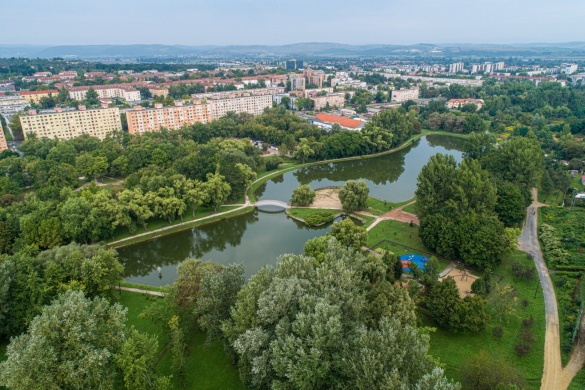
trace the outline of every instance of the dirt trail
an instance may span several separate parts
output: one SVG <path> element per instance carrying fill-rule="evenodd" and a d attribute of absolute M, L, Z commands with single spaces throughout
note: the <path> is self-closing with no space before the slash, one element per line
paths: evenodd
<path fill-rule="evenodd" d="M 396 220 L 401 222 L 405 222 L 409 223 L 412 222 L 418 226 L 421 223 L 416 215 L 406 212 L 402 211 L 403 208 L 412 204 L 417 201 L 413 201 L 409 203 L 396 208 L 385 214 L 380 217 L 383 219 L 387 219 Z"/>
<path fill-rule="evenodd" d="M 578 343 L 575 348 L 569 364 L 563 370 L 561 359 L 560 348 L 559 321 L 556 297 L 548 269 L 544 261 L 537 234 L 537 208 L 545 205 L 537 201 L 537 193 L 536 188 L 533 192 L 533 203 L 527 210 L 527 217 L 519 241 L 519 245 L 521 250 L 530 254 L 534 259 L 544 296 L 546 325 L 544 355 L 544 364 L 541 390 L 566 390 L 573 378 L 583 365 L 585 360 L 583 332 Z"/>

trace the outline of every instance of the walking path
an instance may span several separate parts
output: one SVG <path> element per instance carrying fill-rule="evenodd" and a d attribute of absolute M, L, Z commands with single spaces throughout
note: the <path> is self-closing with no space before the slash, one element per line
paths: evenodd
<path fill-rule="evenodd" d="M 156 296 L 162 297 L 165 295 L 161 292 L 157 291 L 146 290 L 134 288 L 126 287 L 117 287 L 116 289 L 129 292 L 140 293 Z"/>
<path fill-rule="evenodd" d="M 245 208 L 253 205 L 246 196 L 246 203 L 234 209 L 228 210 L 223 212 L 212 214 L 208 216 L 200 218 L 171 225 L 150 231 L 138 234 L 115 241 L 108 243 L 108 245 L 114 245 L 122 243 L 136 238 L 145 236 L 161 232 L 179 227 L 214 218 L 241 210 Z"/>
<path fill-rule="evenodd" d="M 411 202 L 403 205 L 381 216 L 373 216 L 372 214 L 365 212 L 360 212 L 356 213 L 359 214 L 374 217 L 376 218 L 375 221 L 366 228 L 366 231 L 370 231 L 378 224 L 383 221 L 388 220 L 395 220 L 401 222 L 412 222 L 418 226 L 421 223 L 416 215 L 406 212 L 402 211 L 403 208 L 416 202 L 415 200 Z"/>
<path fill-rule="evenodd" d="M 581 368 L 585 359 L 583 337 L 580 337 L 579 343 L 575 347 L 571 360 L 564 370 L 562 366 L 560 350 L 559 321 L 556 296 L 548 270 L 545 263 L 538 239 L 537 230 L 537 208 L 544 205 L 537 201 L 537 190 L 533 189 L 533 203 L 527 210 L 527 217 L 519 241 L 519 245 L 521 250 L 530 254 L 534 259 L 544 296 L 546 323 L 543 375 L 541 385 L 541 390 L 566 390 L 572 379 Z"/>

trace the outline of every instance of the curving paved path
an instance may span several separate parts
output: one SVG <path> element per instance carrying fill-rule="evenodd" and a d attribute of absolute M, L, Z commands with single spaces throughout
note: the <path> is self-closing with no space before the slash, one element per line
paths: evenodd
<path fill-rule="evenodd" d="M 527 210 L 527 217 L 519 241 L 520 250 L 532 254 L 539 277 L 544 297 L 546 324 L 543 375 L 541 385 L 541 390 L 563 390 L 567 389 L 573 378 L 582 367 L 585 360 L 585 332 L 581 332 L 579 342 L 575 347 L 570 361 L 567 366 L 563 369 L 561 360 L 560 345 L 559 320 L 556 296 L 547 266 L 544 261 L 542 252 L 539 244 L 537 230 L 537 208 L 545 205 L 537 201 L 537 190 L 533 189 L 533 203 Z M 585 324 L 581 324 L 584 330 Z"/>

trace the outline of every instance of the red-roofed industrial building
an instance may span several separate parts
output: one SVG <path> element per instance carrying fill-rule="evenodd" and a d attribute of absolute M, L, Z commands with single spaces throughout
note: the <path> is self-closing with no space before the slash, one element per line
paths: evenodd
<path fill-rule="evenodd" d="M 360 120 L 348 118 L 339 116 L 321 113 L 312 118 L 312 123 L 323 129 L 330 130 L 334 124 L 338 124 L 341 128 L 351 130 L 360 130 L 364 126 L 366 122 Z"/>

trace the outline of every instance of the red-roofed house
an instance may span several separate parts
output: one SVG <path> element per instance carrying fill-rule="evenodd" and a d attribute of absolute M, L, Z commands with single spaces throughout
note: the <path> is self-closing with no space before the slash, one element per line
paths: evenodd
<path fill-rule="evenodd" d="M 312 118 L 312 123 L 323 129 L 330 130 L 333 124 L 338 124 L 341 128 L 351 130 L 360 130 L 364 126 L 366 122 L 359 120 L 338 116 L 321 113 Z"/>

